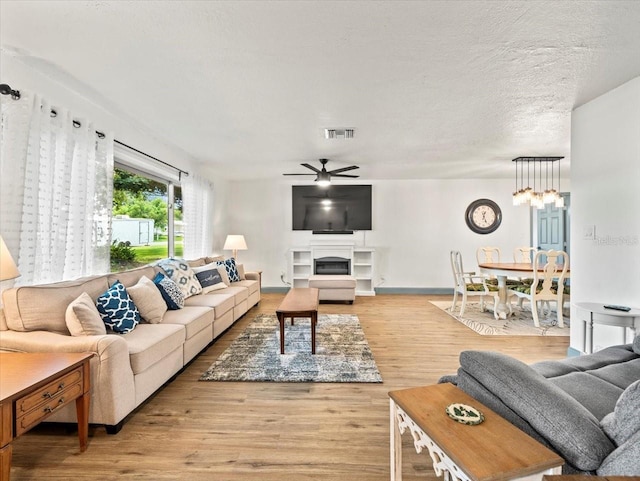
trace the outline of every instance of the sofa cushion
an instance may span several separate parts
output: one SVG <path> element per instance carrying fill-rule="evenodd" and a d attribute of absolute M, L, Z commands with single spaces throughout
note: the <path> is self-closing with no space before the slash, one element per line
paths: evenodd
<path fill-rule="evenodd" d="M 118 280 L 96 300 L 96 305 L 102 319 L 106 326 L 112 329 L 115 333 L 124 334 L 133 331 L 140 321 L 140 314 L 127 292 L 125 287 Z"/>
<path fill-rule="evenodd" d="M 201 267 L 193 268 L 196 276 L 202 287 L 202 293 L 205 294 L 209 292 L 227 287 L 227 284 L 224 283 L 220 274 L 221 267 L 217 267 L 215 263 L 211 263 Z"/>
<path fill-rule="evenodd" d="M 248 299 L 249 291 L 246 287 L 237 287 L 232 284 L 232 285 L 224 289 L 212 292 L 206 295 L 228 294 L 232 294 L 234 297 L 234 305 L 238 305 L 247 300 Z"/>
<path fill-rule="evenodd" d="M 179 259 L 170 258 L 161 260 L 156 264 L 163 269 L 167 277 L 168 277 L 176 283 L 186 298 L 198 294 L 202 292 L 202 288 L 197 279 L 193 270 L 184 259 Z"/>
<path fill-rule="evenodd" d="M 599 420 L 615 409 L 616 402 L 624 390 L 604 380 L 585 372 L 574 372 L 566 375 L 550 378 L 549 381 L 570 395 L 575 399 Z M 599 393 L 595 397 L 594 393 Z"/>
<path fill-rule="evenodd" d="M 124 271 L 111 273 L 106 276 L 110 286 L 116 281 L 120 281 L 127 289 L 131 286 L 135 285 L 142 277 L 146 277 L 150 279 L 153 279 L 157 273 L 162 271 L 158 268 L 153 266 L 145 266 Z"/>
<path fill-rule="evenodd" d="M 224 261 L 224 256 L 222 255 L 218 255 L 220 256 L 211 256 L 205 257 L 205 263 L 207 264 L 216 262 L 220 261 Z"/>
<path fill-rule="evenodd" d="M 235 306 L 235 301 L 233 293 L 224 294 L 219 291 L 214 291 L 214 292 L 191 297 L 185 301 L 185 306 L 202 306 L 214 309 L 215 319 L 220 318 Z"/>
<path fill-rule="evenodd" d="M 164 324 L 174 324 L 184 326 L 186 339 L 189 339 L 212 324 L 214 320 L 214 314 L 211 308 L 200 306 L 187 306 L 179 311 L 168 311 L 165 316 L 162 322 Z"/>
<path fill-rule="evenodd" d="M 162 321 L 163 316 L 167 310 L 167 305 L 162 295 L 154 282 L 146 276 L 142 276 L 135 285 L 128 287 L 127 291 L 138 309 L 142 318 L 149 323 L 158 323 Z"/>
<path fill-rule="evenodd" d="M 234 257 L 232 257 L 223 261 L 218 261 L 216 264 L 224 268 L 228 276 L 230 282 L 236 282 L 241 280 L 239 276 Z"/>
<path fill-rule="evenodd" d="M 177 310 L 184 307 L 185 300 L 184 295 L 177 285 L 170 279 L 161 273 L 158 273 L 153 280 L 154 283 L 160 292 L 169 310 Z"/>
<path fill-rule="evenodd" d="M 79 336 L 102 335 L 106 335 L 106 327 L 94 302 L 86 292 L 82 294 L 68 306 L 65 318 L 68 329 L 72 336 Z"/>
<path fill-rule="evenodd" d="M 182 346 L 185 341 L 185 330 L 184 326 L 176 324 L 141 324 L 134 330 L 122 336 L 126 341 L 129 351 L 131 367 L 134 375 L 142 373 L 147 369 L 164 358 L 176 349 Z"/>
<path fill-rule="evenodd" d="M 628 441 L 636 432 L 640 431 L 640 415 L 638 411 L 640 408 L 640 379 L 629 386 L 620 396 L 612 413 L 607 416 L 601 423 L 608 436 L 619 446 Z"/>
<path fill-rule="evenodd" d="M 614 445 L 601 429 L 598 421 L 586 408 L 568 394 L 550 382 L 535 370 L 518 360 L 500 353 L 480 351 L 465 351 L 460 354 L 460 364 L 463 369 L 505 403 L 508 407 L 525 420 L 538 432 L 543 434 L 556 451 L 560 453 L 569 464 L 583 471 L 594 471 L 601 465 L 603 460 L 613 451 Z"/>
<path fill-rule="evenodd" d="M 254 280 L 243 280 L 241 281 L 232 283 L 231 286 L 234 287 L 242 287 L 248 289 L 248 294 L 251 295 L 255 293 L 259 290 L 259 282 Z"/>
<path fill-rule="evenodd" d="M 188 263 L 190 267 L 194 268 L 196 267 L 200 267 L 206 265 L 206 258 L 204 257 L 203 257 L 196 259 L 192 260 L 188 260 L 187 263 Z"/>
<path fill-rule="evenodd" d="M 622 390 L 625 390 L 639 378 L 640 368 L 640 358 L 614 364 L 589 371 L 590 374 L 606 381 L 618 387 Z"/>
<path fill-rule="evenodd" d="M 61 334 L 70 335 L 65 320 L 67 307 L 85 291 L 93 300 L 109 288 L 106 276 L 100 276 L 43 285 L 17 287 L 5 290 L 2 295 L 4 312 L 7 325 L 11 330 L 23 332 L 40 330 L 56 332 Z"/>

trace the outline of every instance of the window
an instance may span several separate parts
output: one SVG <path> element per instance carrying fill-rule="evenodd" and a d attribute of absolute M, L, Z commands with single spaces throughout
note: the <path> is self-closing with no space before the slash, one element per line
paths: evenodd
<path fill-rule="evenodd" d="M 183 247 L 182 206 L 182 190 L 177 182 L 152 175 L 116 162 L 114 170 L 113 210 L 111 244 L 111 272 L 149 264 L 166 257 L 182 257 Z"/>

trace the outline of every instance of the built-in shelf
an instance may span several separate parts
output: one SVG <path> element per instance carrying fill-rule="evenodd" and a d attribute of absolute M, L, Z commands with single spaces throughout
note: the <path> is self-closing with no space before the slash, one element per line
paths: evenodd
<path fill-rule="evenodd" d="M 374 283 L 375 249 L 350 245 L 323 245 L 317 245 L 291 248 L 289 258 L 289 279 L 291 279 L 292 287 L 308 287 L 308 277 L 313 274 L 314 266 L 314 259 L 333 256 L 346 258 L 350 260 L 350 274 L 356 278 L 356 296 L 375 296 Z"/>

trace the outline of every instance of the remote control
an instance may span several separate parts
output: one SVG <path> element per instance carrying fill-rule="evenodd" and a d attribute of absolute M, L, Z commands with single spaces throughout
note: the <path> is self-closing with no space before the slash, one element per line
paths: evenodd
<path fill-rule="evenodd" d="M 606 309 L 610 309 L 615 310 L 628 312 L 632 309 L 630 307 L 617 305 L 604 305 L 603 307 Z"/>

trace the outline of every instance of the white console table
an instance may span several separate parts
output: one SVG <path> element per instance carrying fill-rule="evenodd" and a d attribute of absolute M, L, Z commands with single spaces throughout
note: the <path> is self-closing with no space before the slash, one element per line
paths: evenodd
<path fill-rule="evenodd" d="M 628 312 L 611 309 L 605 309 L 603 303 L 583 302 L 573 304 L 578 309 L 584 311 L 589 314 L 582 318 L 585 325 L 583 348 L 583 352 L 588 353 L 593 353 L 593 324 L 597 324 L 621 327 L 623 330 L 623 343 L 627 343 L 627 335 L 626 337 L 627 328 L 631 329 L 633 336 L 632 341 L 636 334 L 636 329 L 640 322 L 640 309 L 633 308 Z M 589 339 L 589 349 L 587 352 L 587 336 Z"/>

